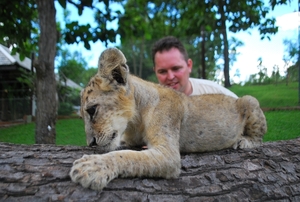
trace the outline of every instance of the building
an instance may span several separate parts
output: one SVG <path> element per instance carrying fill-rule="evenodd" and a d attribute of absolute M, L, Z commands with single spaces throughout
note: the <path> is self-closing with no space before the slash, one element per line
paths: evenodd
<path fill-rule="evenodd" d="M 22 119 L 26 116 L 35 116 L 36 106 L 33 90 L 34 87 L 33 82 L 25 82 L 21 79 L 26 75 L 33 80 L 34 70 L 32 64 L 31 59 L 25 57 L 25 59 L 21 61 L 18 53 L 15 55 L 11 55 L 10 49 L 0 44 L 0 121 L 8 121 Z M 71 80 L 67 78 L 61 79 L 56 74 L 56 81 L 60 80 L 62 85 L 79 89 L 83 88 Z"/>

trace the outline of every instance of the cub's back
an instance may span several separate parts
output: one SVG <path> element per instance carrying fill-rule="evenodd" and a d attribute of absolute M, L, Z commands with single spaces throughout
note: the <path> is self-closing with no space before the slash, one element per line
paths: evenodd
<path fill-rule="evenodd" d="M 218 94 L 210 94 L 206 95 L 192 96 L 188 97 L 184 103 L 185 109 L 185 113 L 181 128 L 180 147 L 181 152 L 201 152 L 217 150 L 230 147 L 236 140 L 236 134 L 241 134 L 243 131 L 243 126 L 241 126 L 241 118 L 235 103 L 237 99 L 229 96 Z"/>

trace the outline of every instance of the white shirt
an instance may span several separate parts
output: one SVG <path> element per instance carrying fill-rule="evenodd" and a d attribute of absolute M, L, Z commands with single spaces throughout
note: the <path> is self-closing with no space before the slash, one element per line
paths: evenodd
<path fill-rule="evenodd" d="M 238 98 L 238 96 L 234 94 L 234 93 L 222 86 L 214 82 L 209 80 L 201 79 L 189 78 L 189 80 L 191 83 L 192 88 L 192 92 L 190 95 L 190 96 L 194 95 L 209 94 L 223 94 L 236 98 Z"/>

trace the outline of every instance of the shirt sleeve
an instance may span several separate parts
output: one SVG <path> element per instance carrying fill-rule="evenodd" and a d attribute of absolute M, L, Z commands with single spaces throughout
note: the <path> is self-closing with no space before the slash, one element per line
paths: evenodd
<path fill-rule="evenodd" d="M 207 94 L 223 94 L 236 98 L 238 98 L 238 96 L 229 90 L 222 86 L 214 82 L 209 80 L 201 79 L 190 78 L 189 80 L 190 80 L 192 87 L 192 93 L 190 96 L 196 95 Z"/>

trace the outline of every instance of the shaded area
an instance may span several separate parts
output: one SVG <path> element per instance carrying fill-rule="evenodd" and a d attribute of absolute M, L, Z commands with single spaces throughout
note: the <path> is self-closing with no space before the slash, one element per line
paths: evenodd
<path fill-rule="evenodd" d="M 86 189 L 70 181 L 68 174 L 74 160 L 85 154 L 93 154 L 98 152 L 94 149 L 86 147 L 70 146 L 35 145 L 29 146 L 0 143 L 0 201 L 123 201 L 239 201 L 263 201 L 267 200 L 294 201 L 300 201 L 300 138 L 292 140 L 265 143 L 262 147 L 249 150 L 227 150 L 198 154 L 182 154 L 182 173 L 179 178 L 170 180 L 149 178 L 115 179 L 101 192 Z"/>

